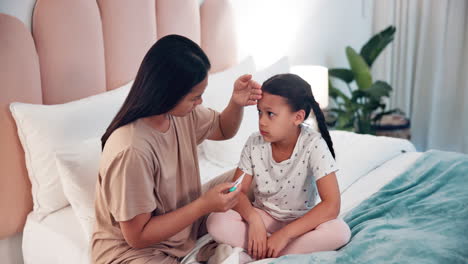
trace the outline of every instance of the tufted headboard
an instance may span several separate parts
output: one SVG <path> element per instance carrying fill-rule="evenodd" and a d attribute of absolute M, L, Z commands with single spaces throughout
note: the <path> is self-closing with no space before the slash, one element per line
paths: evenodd
<path fill-rule="evenodd" d="M 27 215 L 32 209 L 31 184 L 28 178 L 23 151 L 16 131 L 16 127 L 8 107 L 12 101 L 39 104 L 55 104 L 68 102 L 117 88 L 133 79 L 146 52 L 156 40 L 168 34 L 182 34 L 200 44 L 212 62 L 212 72 L 220 71 L 237 63 L 237 55 L 233 13 L 229 0 L 207 0 L 200 6 L 198 0 L 79 0 L 37 0 L 32 16 L 32 32 L 16 17 L 0 13 L 0 188 L 0 239 L 8 237 L 22 230 Z"/>

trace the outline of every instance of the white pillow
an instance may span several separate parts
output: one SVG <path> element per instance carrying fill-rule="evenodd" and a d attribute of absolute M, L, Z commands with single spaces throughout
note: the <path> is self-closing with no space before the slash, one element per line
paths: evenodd
<path fill-rule="evenodd" d="M 250 135 L 254 132 L 258 131 L 258 115 L 256 106 L 249 106 L 244 109 L 244 114 L 242 122 L 236 135 L 231 139 L 223 141 L 214 141 L 208 140 L 203 143 L 202 147 L 207 160 L 216 165 L 223 167 L 229 167 L 236 166 L 240 158 L 242 148 Z M 221 111 L 226 107 L 228 102 L 231 97 L 233 80 L 234 80 L 240 75 L 238 70 L 232 69 L 233 75 L 226 77 L 224 76 L 231 73 L 224 72 L 211 76 L 208 86 L 215 85 L 222 87 L 229 87 L 229 94 L 227 91 L 222 93 L 216 97 L 218 101 L 214 109 L 220 111 Z M 276 74 L 289 72 L 290 68 L 289 62 L 287 57 L 283 57 L 268 67 L 260 71 L 253 73 L 253 79 L 261 84 L 267 79 Z M 215 88 L 211 87 L 211 90 L 216 90 Z"/>
<path fill-rule="evenodd" d="M 29 177 L 32 185 L 32 195 L 35 213 L 40 220 L 49 214 L 68 205 L 68 201 L 65 196 L 60 182 L 55 160 L 55 149 L 73 142 L 79 142 L 86 138 L 101 137 L 119 109 L 126 97 L 133 82 L 131 82 L 117 89 L 68 103 L 55 105 L 44 105 L 20 103 L 15 102 L 10 105 L 10 110 L 16 123 L 19 137 L 25 153 L 25 159 Z"/>
<path fill-rule="evenodd" d="M 339 169 L 337 173 L 337 178 L 341 193 L 345 192 L 349 186 L 360 178 L 387 161 L 405 152 L 412 152 L 416 151 L 414 145 L 409 141 L 405 139 L 394 138 L 390 137 L 376 136 L 365 134 L 360 134 L 344 131 L 338 131 L 332 130 L 330 134 L 333 142 L 336 159 Z"/>
<path fill-rule="evenodd" d="M 94 207 L 96 182 L 98 177 L 99 169 L 99 164 L 101 156 L 101 143 L 99 138 L 93 138 L 84 141 L 75 143 L 57 150 L 56 153 L 56 163 L 59 173 L 62 186 L 66 197 L 71 204 L 72 208 L 84 230 L 89 240 L 93 231 L 93 226 L 95 222 L 95 214 Z"/>

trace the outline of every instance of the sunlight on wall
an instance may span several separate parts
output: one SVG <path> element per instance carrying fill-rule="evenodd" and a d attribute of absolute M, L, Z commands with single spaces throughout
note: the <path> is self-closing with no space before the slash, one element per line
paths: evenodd
<path fill-rule="evenodd" d="M 296 65 L 291 67 L 291 72 L 298 75 L 311 85 L 312 93 L 316 100 L 319 104 L 321 109 L 325 109 L 328 105 L 329 98 L 328 94 L 329 90 L 328 83 L 328 68 L 318 65 Z"/>
<path fill-rule="evenodd" d="M 349 67 L 344 50 L 349 45 L 358 49 L 371 36 L 372 20 L 371 13 L 372 3 L 366 0 L 356 0 L 352 1 L 344 0 L 231 0 L 235 15 L 239 50 L 238 58 L 242 59 L 249 55 L 253 56 L 257 65 L 257 69 L 269 65 L 283 56 L 289 56 L 291 64 L 320 65 L 328 67 Z"/>
<path fill-rule="evenodd" d="M 296 39 L 302 18 L 300 14 L 304 1 L 261 0 L 236 0 L 234 7 L 236 16 L 238 36 L 239 56 L 241 58 L 252 54 L 259 69 L 274 62 L 282 56 L 288 53 Z"/>

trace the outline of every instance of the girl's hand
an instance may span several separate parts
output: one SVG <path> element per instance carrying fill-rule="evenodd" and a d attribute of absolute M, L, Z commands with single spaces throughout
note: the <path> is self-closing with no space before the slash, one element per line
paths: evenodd
<path fill-rule="evenodd" d="M 231 100 L 234 103 L 240 106 L 255 105 L 260 98 L 261 100 L 262 95 L 261 86 L 256 82 L 252 79 L 252 75 L 247 74 L 241 76 L 236 80 L 234 84 L 234 88 Z"/>
<path fill-rule="evenodd" d="M 278 257 L 279 253 L 289 244 L 290 240 L 287 236 L 281 233 L 281 230 L 278 230 L 278 231 L 274 233 L 269 237 L 268 236 L 267 245 L 267 252 L 266 257 L 270 258 L 274 258 Z"/>
<path fill-rule="evenodd" d="M 233 182 L 225 182 L 227 183 L 222 183 L 215 186 L 209 190 L 205 193 L 199 198 L 202 202 L 205 213 L 206 214 L 213 212 L 224 212 L 236 206 L 239 200 L 239 195 L 241 191 L 241 183 L 234 192 L 227 192 L 233 186 Z"/>
<path fill-rule="evenodd" d="M 265 226 L 260 216 L 257 213 L 256 216 L 252 218 L 249 222 L 248 233 L 248 248 L 247 250 L 249 255 L 256 259 L 261 259 L 265 258 L 267 251 L 267 234 Z"/>

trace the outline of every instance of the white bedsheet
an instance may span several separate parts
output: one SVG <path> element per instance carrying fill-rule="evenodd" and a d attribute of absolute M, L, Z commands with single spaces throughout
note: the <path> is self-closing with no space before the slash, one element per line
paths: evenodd
<path fill-rule="evenodd" d="M 64 263 L 71 264 L 89 264 L 89 245 L 84 232 L 76 216 L 72 210 L 71 206 L 69 206 L 51 214 L 40 222 L 33 212 L 28 215 L 23 234 L 23 242 L 22 246 L 24 262 L 26 264 L 60 264 Z"/>
<path fill-rule="evenodd" d="M 352 209 L 358 205 L 367 198 L 382 188 L 383 186 L 402 173 L 423 154 L 420 152 L 409 152 L 400 155 L 384 163 L 380 166 L 373 170 L 350 185 L 350 186 L 341 196 L 341 204 L 340 217 L 342 217 Z"/>

